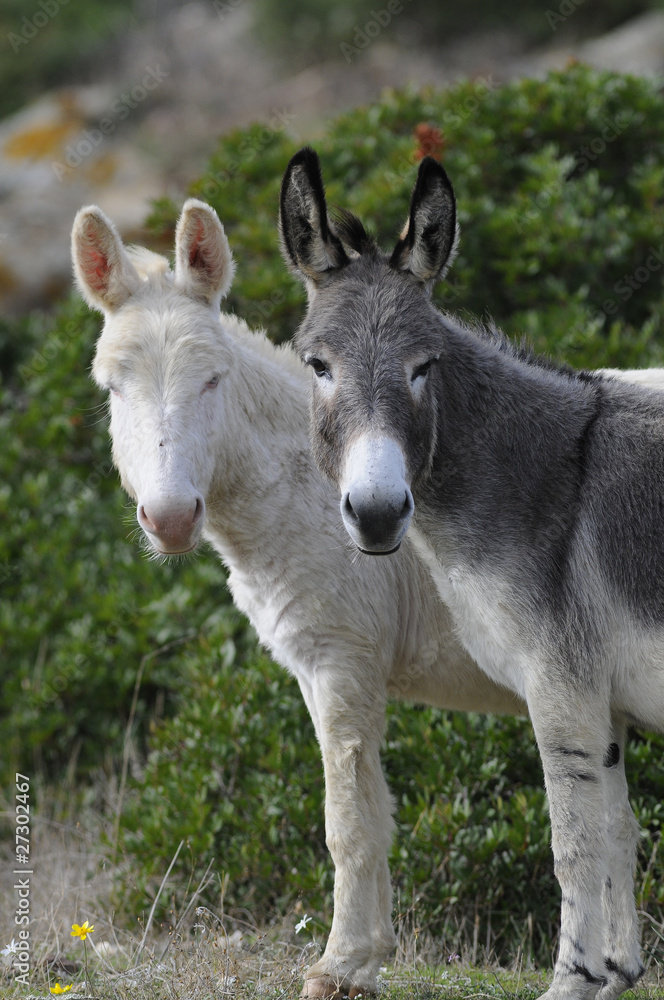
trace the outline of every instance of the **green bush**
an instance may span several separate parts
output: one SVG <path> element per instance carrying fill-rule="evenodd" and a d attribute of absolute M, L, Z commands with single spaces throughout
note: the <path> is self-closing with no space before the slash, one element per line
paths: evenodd
<path fill-rule="evenodd" d="M 225 877 L 225 907 L 246 906 L 261 917 L 296 900 L 329 920 L 332 870 L 324 845 L 322 771 L 312 731 L 294 681 L 260 652 L 250 630 L 230 603 L 220 563 L 208 552 L 195 561 L 162 566 L 143 559 L 130 535 L 135 520 L 110 468 L 102 397 L 86 376 L 99 323 L 72 296 L 50 319 L 38 316 L 0 326 L 0 358 L 5 373 L 1 401 L 0 501 L 5 529 L 0 536 L 0 616 L 5 644 L 0 759 L 8 768 L 62 775 L 67 764 L 80 781 L 102 766 L 117 774 L 137 673 L 144 664 L 132 741 L 140 758 L 125 796 L 120 841 L 130 871 L 123 897 L 126 913 L 149 901 L 181 840 L 185 842 L 169 885 L 184 898 L 212 860 Z M 654 83 L 574 66 L 543 81 L 524 81 L 497 89 L 475 80 L 441 93 L 388 93 L 379 104 L 334 119 L 318 142 L 331 201 L 355 210 L 390 247 L 405 217 L 419 153 L 440 151 L 457 191 L 462 228 L 461 251 L 448 280 L 436 293 L 440 305 L 492 317 L 513 336 L 527 335 L 537 348 L 579 366 L 645 366 L 664 363 L 662 330 L 664 106 Z M 520 947 L 548 964 L 558 909 L 540 767 L 528 722 L 391 706 L 383 760 L 397 806 L 397 834 L 392 855 L 399 913 L 452 942 L 477 932 L 505 959 Z M 275 225 L 280 177 L 295 146 L 277 121 L 227 135 L 191 191 L 214 205 L 226 227 L 239 267 L 229 306 L 279 341 L 289 338 L 303 313 L 304 295 L 279 258 Z M 635 808 L 643 828 L 639 878 L 640 906 L 661 920 L 664 910 L 664 860 L 661 849 L 664 738 L 645 735 L 633 739 L 627 755 Z M 178 206 L 161 200 L 151 215 L 152 233 L 170 247 Z"/>
<path fill-rule="evenodd" d="M 527 80 L 495 89 L 481 78 L 439 93 L 388 93 L 379 104 L 338 117 L 317 142 L 331 205 L 340 204 L 358 213 L 390 248 L 405 218 L 419 153 L 439 151 L 457 192 L 461 230 L 461 250 L 446 284 L 438 287 L 439 305 L 478 316 L 491 315 L 509 334 L 529 336 L 535 347 L 578 366 L 618 365 L 633 366 L 660 363 L 664 356 L 659 327 L 662 311 L 664 139 L 661 93 L 655 85 L 642 79 L 595 72 L 581 64 L 541 81 Z M 286 274 L 279 253 L 275 223 L 279 186 L 285 163 L 297 148 L 276 124 L 237 131 L 224 138 L 192 192 L 215 206 L 227 228 L 239 264 L 229 305 L 255 324 L 262 322 L 277 341 L 289 338 L 301 318 L 304 296 L 300 286 Z M 168 201 L 157 202 L 151 221 L 156 234 L 172 233 L 178 208 Z M 423 139 L 413 138 L 416 126 L 425 125 Z"/>
<path fill-rule="evenodd" d="M 187 845 L 175 874 L 197 883 L 211 858 L 220 877 L 228 880 L 226 903 L 232 907 L 243 906 L 259 919 L 267 919 L 277 908 L 283 912 L 301 894 L 321 909 L 332 889 L 332 876 L 325 849 L 323 808 L 323 776 L 314 731 L 297 685 L 256 648 L 253 639 L 239 625 L 232 639 L 226 621 L 232 609 L 227 609 L 195 649 L 191 649 L 178 684 L 182 700 L 176 717 L 159 725 L 151 738 L 145 773 L 135 785 L 123 817 L 123 849 L 134 859 L 122 884 L 122 907 L 134 914 L 163 875 L 165 857 L 170 858 L 182 840 Z M 211 897 L 218 903 L 218 880 Z"/>

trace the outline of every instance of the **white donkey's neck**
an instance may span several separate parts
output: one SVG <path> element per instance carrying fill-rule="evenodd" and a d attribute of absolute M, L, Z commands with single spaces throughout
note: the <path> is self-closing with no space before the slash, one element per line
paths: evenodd
<path fill-rule="evenodd" d="M 295 527 L 293 543 L 312 507 L 321 509 L 321 495 L 328 490 L 315 469 L 309 453 L 307 388 L 306 373 L 289 347 L 275 347 L 264 335 L 253 333 L 233 317 L 223 317 L 223 321 L 233 342 L 232 363 L 222 379 L 221 389 L 227 399 L 223 445 L 217 456 L 212 484 L 206 501 L 207 509 L 205 535 L 231 567 L 247 567 L 258 559 L 267 560 L 269 550 L 284 548 L 285 536 Z"/>
<path fill-rule="evenodd" d="M 306 372 L 289 348 L 276 348 L 262 336 L 238 328 L 232 330 L 234 363 L 219 388 L 227 395 L 228 424 L 223 433 L 224 446 L 217 458 L 212 486 L 207 497 L 204 536 L 214 547 L 230 571 L 228 581 L 236 606 L 248 616 L 266 647 L 308 690 L 307 669 L 314 654 L 308 634 L 318 635 L 329 625 L 325 608 L 333 603 L 340 576 L 352 569 L 352 559 L 347 557 L 348 540 L 339 515 L 335 489 L 320 477 L 310 454 Z M 330 573 L 330 551 L 336 555 L 335 572 Z M 342 616 L 348 612 L 343 606 L 338 613 Z"/>

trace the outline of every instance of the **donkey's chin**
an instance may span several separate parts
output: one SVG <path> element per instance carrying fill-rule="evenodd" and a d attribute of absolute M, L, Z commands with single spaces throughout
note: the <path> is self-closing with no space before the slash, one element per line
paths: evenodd
<path fill-rule="evenodd" d="M 407 524 L 386 535 L 379 533 L 371 534 L 358 530 L 357 526 L 344 519 L 346 529 L 355 546 L 364 554 L 374 556 L 391 555 L 398 551 L 408 526 Z"/>
<path fill-rule="evenodd" d="M 157 538 L 145 532 L 143 534 L 144 542 L 144 546 L 148 554 L 159 560 L 177 557 L 182 557 L 193 553 L 198 547 L 200 540 L 200 533 L 189 539 L 169 543 L 162 539 Z"/>
<path fill-rule="evenodd" d="M 176 549 L 161 548 L 155 545 L 153 547 L 156 555 L 160 557 L 182 556 L 193 552 L 197 547 L 197 542 L 196 542 L 186 548 L 174 548 Z"/>
<path fill-rule="evenodd" d="M 397 552 L 400 548 L 401 542 L 399 541 L 393 548 L 387 549 L 372 549 L 364 548 L 358 545 L 358 549 L 364 554 L 371 555 L 390 555 Z"/>

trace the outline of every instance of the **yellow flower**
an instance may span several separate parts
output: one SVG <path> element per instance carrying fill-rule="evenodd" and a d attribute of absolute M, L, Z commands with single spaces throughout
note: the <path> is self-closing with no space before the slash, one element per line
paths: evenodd
<path fill-rule="evenodd" d="M 87 919 L 83 925 L 73 924 L 72 927 L 71 936 L 78 937 L 85 942 L 86 937 L 94 931 L 94 926 L 90 926 Z"/>
<path fill-rule="evenodd" d="M 72 989 L 72 984 L 63 987 L 58 983 L 56 983 L 55 987 L 50 987 L 51 994 L 60 995 L 65 993 Z"/>

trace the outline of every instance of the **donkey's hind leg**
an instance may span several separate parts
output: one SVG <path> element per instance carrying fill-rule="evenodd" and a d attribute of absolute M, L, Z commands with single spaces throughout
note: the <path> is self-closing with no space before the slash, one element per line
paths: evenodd
<path fill-rule="evenodd" d="M 308 970 L 302 993 L 305 998 L 328 998 L 365 996 L 376 991 L 376 972 L 396 942 L 391 922 L 391 889 L 387 857 L 393 833 L 392 802 L 383 774 L 379 754 L 385 716 L 385 699 L 372 689 L 372 672 L 363 671 L 359 665 L 354 676 L 348 672 L 334 677 L 318 672 L 314 686 L 314 695 L 319 717 L 319 738 L 323 755 L 326 787 L 326 839 L 335 867 L 334 908 L 333 922 L 326 949 L 321 959 Z M 362 675 L 368 682 L 363 688 Z"/>
<path fill-rule="evenodd" d="M 591 1000 L 607 982 L 603 953 L 604 943 L 602 892 L 609 875 L 607 837 L 604 822 L 603 761 L 611 731 L 607 699 L 588 689 L 582 689 L 555 667 L 528 680 L 527 699 L 542 761 L 549 804 L 555 872 L 562 892 L 559 950 L 552 984 L 541 1000 Z"/>
<path fill-rule="evenodd" d="M 639 829 L 628 799 L 624 753 L 626 726 L 623 720 L 614 720 L 611 739 L 604 758 L 605 826 L 608 834 L 609 876 L 602 892 L 605 931 L 604 954 L 607 983 L 599 989 L 598 1000 L 612 1000 L 634 984 L 644 971 L 640 960 L 639 931 L 634 896 L 633 876 Z"/>

